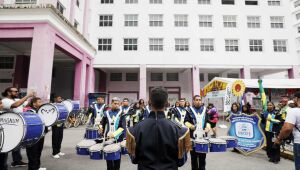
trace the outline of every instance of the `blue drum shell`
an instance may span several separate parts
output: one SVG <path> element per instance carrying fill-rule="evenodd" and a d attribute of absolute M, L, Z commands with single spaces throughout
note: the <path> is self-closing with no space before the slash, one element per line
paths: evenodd
<path fill-rule="evenodd" d="M 88 129 L 86 129 L 86 131 L 85 138 L 88 139 L 96 139 L 100 138 L 100 133 L 99 135 L 98 130 Z"/>
<path fill-rule="evenodd" d="M 210 152 L 226 152 L 227 148 L 227 145 L 225 144 L 215 144 L 211 143 L 210 146 Z"/>
<path fill-rule="evenodd" d="M 208 144 L 203 144 L 195 143 L 194 148 L 195 152 L 202 153 L 208 153 L 209 149 L 209 144 L 207 143 Z"/>
<path fill-rule="evenodd" d="M 102 160 L 103 158 L 103 151 L 90 151 L 90 159 L 95 160 Z"/>
<path fill-rule="evenodd" d="M 26 128 L 26 133 L 22 142 L 21 141 L 21 146 L 23 147 L 31 145 L 36 143 L 42 136 L 44 132 L 45 127 L 43 122 L 41 118 L 37 114 L 30 112 L 25 112 L 20 115 L 23 117 Z"/>
<path fill-rule="evenodd" d="M 77 153 L 79 155 L 90 155 L 89 152 L 88 148 L 84 148 L 76 147 Z"/>
<path fill-rule="evenodd" d="M 117 160 L 121 159 L 121 150 L 118 151 L 110 153 L 105 153 L 104 151 L 104 159 L 107 160 Z"/>

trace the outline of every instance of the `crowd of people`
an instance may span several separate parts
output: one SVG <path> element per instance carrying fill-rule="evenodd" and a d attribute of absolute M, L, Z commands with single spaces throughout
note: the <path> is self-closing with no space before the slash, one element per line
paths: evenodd
<path fill-rule="evenodd" d="M 219 116 L 218 109 L 211 103 L 205 106 L 200 95 L 194 95 L 191 104 L 185 98 L 181 98 L 172 107 L 168 102 L 168 94 L 164 88 L 154 88 L 151 92 L 147 105 L 143 99 L 131 104 L 128 98 L 121 100 L 116 97 L 112 98 L 110 105 L 106 104 L 105 97 L 99 96 L 95 102 L 90 105 L 88 111 L 91 115 L 91 124 L 99 127 L 99 133 L 103 135 L 107 140 L 101 142 L 107 142 L 111 140 L 120 142 L 126 139 L 127 144 L 127 148 L 133 163 L 138 165 L 138 169 L 177 169 L 184 164 L 187 158 L 186 153 L 190 152 L 191 164 L 192 170 L 204 170 L 206 166 L 206 153 L 199 153 L 195 151 L 192 142 L 197 136 L 196 129 L 199 128 L 204 132 L 202 137 L 207 137 L 216 138 L 218 134 L 217 131 L 217 124 L 219 120 Z M 297 127 L 300 122 L 300 93 L 296 93 L 293 102 L 289 102 L 288 97 L 284 97 L 276 107 L 272 102 L 267 102 L 267 108 L 264 112 L 259 113 L 252 109 L 249 103 L 242 105 L 239 103 L 233 103 L 229 114 L 247 114 L 245 115 L 258 114 L 261 118 L 261 125 L 266 137 L 266 150 L 269 161 L 277 164 L 280 160 L 280 145 L 282 141 L 290 137 L 293 130 L 295 159 L 296 169 L 300 169 L 300 159 L 297 152 L 300 151 L 300 132 Z M 0 103 L 0 110 L 5 111 L 12 111 L 16 113 L 28 112 L 37 113 L 37 111 L 42 104 L 42 100 L 36 96 L 34 92 L 30 92 L 24 97 L 18 100 L 18 88 L 10 87 L 5 90 L 2 94 L 3 98 Z M 26 148 L 28 160 L 28 170 L 42 170 L 47 168 L 41 168 L 41 154 L 43 149 L 44 137 L 42 137 L 38 142 L 33 145 Z M 61 152 L 61 145 L 63 138 L 64 124 L 60 122 L 55 124 L 50 128 L 45 129 L 44 135 L 50 130 L 52 130 L 52 157 L 58 159 L 66 154 Z M 19 148 L 12 151 L 13 162 L 11 163 L 11 167 L 27 166 L 27 163 L 23 162 Z M 120 170 L 121 159 L 112 161 L 107 160 L 107 170 Z M 7 170 L 7 161 L 8 153 L 0 153 L 0 169 Z M 54 99 L 54 103 L 62 103 L 62 97 L 57 95 Z"/>

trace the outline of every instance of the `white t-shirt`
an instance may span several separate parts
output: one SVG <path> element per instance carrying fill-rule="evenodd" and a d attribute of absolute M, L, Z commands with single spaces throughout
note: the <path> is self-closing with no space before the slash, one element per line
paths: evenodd
<path fill-rule="evenodd" d="M 3 110 L 5 110 L 12 111 L 16 113 L 22 113 L 23 111 L 23 109 L 24 105 L 20 105 L 19 107 L 11 109 L 13 108 L 11 108 L 12 104 L 13 104 L 17 101 L 21 99 L 14 99 L 4 98 L 3 100 L 2 98 Z"/>
<path fill-rule="evenodd" d="M 292 108 L 288 109 L 287 114 L 286 120 L 285 122 L 292 124 L 296 126 L 297 126 L 298 129 L 300 129 L 300 109 L 299 107 L 297 108 Z M 296 143 L 300 144 L 300 133 L 295 127 L 293 130 L 294 139 L 294 143 Z"/>

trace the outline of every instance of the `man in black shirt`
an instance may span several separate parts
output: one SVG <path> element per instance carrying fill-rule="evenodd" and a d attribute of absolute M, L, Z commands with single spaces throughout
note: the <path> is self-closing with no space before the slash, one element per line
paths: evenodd
<path fill-rule="evenodd" d="M 168 94 L 166 90 L 162 88 L 156 88 L 151 91 L 150 99 L 152 108 L 148 118 L 135 125 L 135 126 L 127 129 L 126 142 L 126 146 L 129 153 L 134 164 L 138 164 L 138 170 L 145 170 L 149 169 L 154 170 L 177 170 L 179 166 L 183 165 L 185 161 L 182 161 L 186 154 L 191 149 L 190 138 L 189 130 L 166 119 L 164 114 L 165 106 L 167 102 L 168 98 Z"/>

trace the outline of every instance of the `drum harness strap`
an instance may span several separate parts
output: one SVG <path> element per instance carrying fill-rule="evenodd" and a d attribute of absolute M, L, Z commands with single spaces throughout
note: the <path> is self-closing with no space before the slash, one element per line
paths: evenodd
<path fill-rule="evenodd" d="M 120 107 L 120 111 L 118 112 L 116 116 L 111 117 L 108 110 L 106 113 L 107 113 L 107 116 L 109 124 L 109 128 L 110 128 L 108 132 L 109 133 L 114 133 L 114 135 L 116 131 L 117 132 L 116 129 L 115 125 L 117 125 L 119 124 L 116 124 L 119 117 L 119 120 L 121 116 L 123 109 L 122 111 L 122 107 Z M 116 133 L 118 134 L 115 136 L 115 140 L 116 139 L 122 134 Z M 123 130 L 122 128 L 121 133 Z"/>
<path fill-rule="evenodd" d="M 176 107 L 176 108 L 180 114 L 180 121 L 178 120 L 183 126 L 184 124 L 184 120 L 186 116 L 186 111 L 184 108 L 182 111 L 178 108 L 180 107 Z"/>
<path fill-rule="evenodd" d="M 205 126 L 205 117 L 206 107 L 204 107 L 202 112 L 201 114 L 196 112 L 194 108 L 192 107 L 190 107 L 196 119 L 196 129 L 194 135 L 194 137 L 199 139 L 202 138 L 203 138 L 204 132 L 203 134 L 203 130 Z"/>

